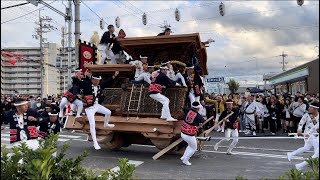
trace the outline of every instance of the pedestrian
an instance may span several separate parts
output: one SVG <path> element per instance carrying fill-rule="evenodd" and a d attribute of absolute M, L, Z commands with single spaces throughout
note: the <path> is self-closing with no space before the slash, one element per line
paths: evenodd
<path fill-rule="evenodd" d="M 181 124 L 181 137 L 184 141 L 188 143 L 188 145 L 182 157 L 180 158 L 184 164 L 189 166 L 192 165 L 189 161 L 189 160 L 196 151 L 197 149 L 197 143 L 196 136 L 199 124 L 200 125 L 204 121 L 203 117 L 199 114 L 199 111 L 201 107 L 201 104 L 196 101 L 192 103 L 191 108 L 192 109 L 184 109 L 184 120 Z"/>
<path fill-rule="evenodd" d="M 306 111 L 306 104 L 303 103 L 304 98 L 301 96 L 297 98 L 297 102 L 294 102 L 292 108 L 293 116 L 293 120 L 294 128 L 295 132 L 296 132 L 298 125 L 299 122 L 301 118 L 302 118 Z"/>
<path fill-rule="evenodd" d="M 225 119 L 223 118 L 227 117 L 232 111 L 233 113 L 229 118 L 224 120 L 225 122 L 225 128 L 226 128 L 225 132 L 225 136 L 226 138 L 235 137 L 235 138 L 239 137 L 238 130 L 239 114 L 237 109 L 233 108 L 233 101 L 229 99 L 226 102 L 227 108 L 228 109 L 224 110 L 219 118 L 219 121 Z M 227 152 L 228 155 L 233 155 L 232 150 L 236 145 L 238 143 L 238 139 L 233 139 L 233 140 L 228 149 Z M 223 139 L 216 143 L 213 150 L 217 151 L 220 144 L 226 141 L 228 141 L 231 139 Z"/>
<path fill-rule="evenodd" d="M 49 118 L 43 118 L 43 120 L 39 122 L 39 134 L 42 138 L 46 139 L 50 134 L 58 134 L 56 133 L 60 132 L 61 126 L 58 115 L 58 112 L 55 108 L 48 113 Z"/>
<path fill-rule="evenodd" d="M 318 158 L 319 156 L 319 139 L 318 135 L 311 134 L 319 131 L 319 103 L 317 102 L 312 102 L 308 110 L 308 113 L 304 114 L 299 123 L 297 134 L 305 137 L 304 142 L 305 140 L 305 143 L 303 147 L 296 150 L 292 152 L 287 153 L 288 160 L 291 161 L 292 157 L 310 150 L 313 146 L 314 150 L 314 153 L 311 158 Z M 295 165 L 296 169 L 300 170 L 307 166 L 309 164 L 305 161 L 302 162 Z M 305 124 L 305 126 L 304 133 L 302 129 Z"/>
<path fill-rule="evenodd" d="M 244 96 L 242 96 L 241 101 L 241 105 L 239 106 L 240 108 L 240 116 L 239 114 L 240 118 L 240 128 L 239 132 L 246 132 L 246 124 L 244 115 L 244 111 L 245 105 L 247 101 L 246 102 L 246 97 Z"/>

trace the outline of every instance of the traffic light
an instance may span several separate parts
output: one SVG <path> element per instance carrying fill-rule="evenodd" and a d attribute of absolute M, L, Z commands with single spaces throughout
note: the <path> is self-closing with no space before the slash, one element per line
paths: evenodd
<path fill-rule="evenodd" d="M 120 18 L 117 16 L 115 20 L 115 24 L 118 29 L 120 26 Z"/>
<path fill-rule="evenodd" d="M 100 19 L 100 28 L 103 30 L 105 26 L 105 23 L 103 19 Z"/>

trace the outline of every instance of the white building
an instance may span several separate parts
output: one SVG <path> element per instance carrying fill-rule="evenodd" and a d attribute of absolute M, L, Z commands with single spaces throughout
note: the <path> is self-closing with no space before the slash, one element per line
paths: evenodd
<path fill-rule="evenodd" d="M 30 95 L 46 97 L 47 95 L 58 94 L 60 93 L 60 85 L 59 70 L 55 68 L 58 52 L 59 54 L 59 48 L 57 44 L 53 43 L 45 43 L 44 46 L 43 54 L 44 63 L 43 67 L 44 71 L 43 75 L 41 75 L 40 61 L 40 48 L 34 47 L 21 47 L 5 48 L 1 50 L 1 94 L 10 95 L 14 94 L 15 89 L 19 94 L 26 95 Z M 5 54 L 10 54 L 14 56 L 21 54 L 21 59 L 18 58 L 15 64 L 10 64 L 10 58 Z M 43 86 L 43 91 L 41 95 L 41 81 Z"/>
<path fill-rule="evenodd" d="M 66 52 L 62 52 L 62 51 L 60 52 L 55 64 L 58 69 L 59 69 L 60 73 L 60 87 L 59 94 L 63 94 L 67 89 L 68 91 L 68 69 L 67 71 L 68 65 L 68 53 Z M 76 52 L 72 51 L 71 60 L 71 66 L 72 70 L 76 69 L 75 53 Z M 72 71 L 70 72 L 72 73 L 71 76 L 73 75 Z"/>

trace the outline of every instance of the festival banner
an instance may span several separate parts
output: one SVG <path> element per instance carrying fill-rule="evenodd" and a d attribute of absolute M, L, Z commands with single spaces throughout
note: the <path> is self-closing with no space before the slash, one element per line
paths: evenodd
<path fill-rule="evenodd" d="M 96 64 L 97 56 L 97 52 L 96 54 L 97 49 L 95 45 L 90 43 L 85 42 L 87 41 L 82 42 L 79 39 L 79 67 L 82 71 L 84 74 L 87 70 L 86 66 Z"/>

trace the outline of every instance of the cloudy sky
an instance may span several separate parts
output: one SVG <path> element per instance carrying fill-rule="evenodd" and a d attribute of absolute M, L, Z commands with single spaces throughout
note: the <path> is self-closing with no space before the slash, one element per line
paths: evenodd
<path fill-rule="evenodd" d="M 86 0 L 81 3 L 81 39 L 88 40 L 94 31 L 98 31 L 100 36 L 106 31 L 99 28 L 99 17 L 104 19 L 107 24 L 115 24 L 115 18 L 119 16 L 122 28 L 126 31 L 128 37 L 151 36 L 156 35 L 163 30 L 159 26 L 166 21 L 171 25 L 174 34 L 200 33 L 202 41 L 212 38 L 216 41 L 207 48 L 209 73 L 211 77 L 221 76 L 236 77 L 240 80 L 256 80 L 256 74 L 260 80 L 264 74 L 281 72 L 282 65 L 279 63 L 283 60 L 279 55 L 283 52 L 288 55 L 286 69 L 292 68 L 317 58 L 319 50 L 319 1 L 305 0 L 303 6 L 298 6 L 295 0 L 277 1 L 273 0 L 265 1 L 222 1 L 225 5 L 225 16 L 220 16 L 218 8 L 221 1 L 168 1 L 164 2 L 158 1 L 92 1 Z M 38 46 L 39 42 L 31 37 L 35 32 L 36 22 L 39 17 L 39 11 L 34 11 L 44 5 L 35 6 L 28 4 L 23 6 L 1 10 L 1 48 L 18 46 Z M 61 27 L 65 25 L 64 18 L 46 7 L 41 11 L 41 16 L 49 16 L 54 20 L 50 23 L 58 29 L 45 35 L 49 42 L 61 43 Z M 65 13 L 66 0 L 62 1 L 45 1 Z M 1 0 L 1 8 L 27 1 L 11 1 Z M 179 22 L 175 21 L 174 11 L 177 7 L 180 11 L 182 17 Z M 148 21 L 146 27 L 142 23 L 142 15 L 145 11 Z M 33 11 L 30 15 L 22 16 Z M 74 32 L 74 23 L 72 28 Z"/>

